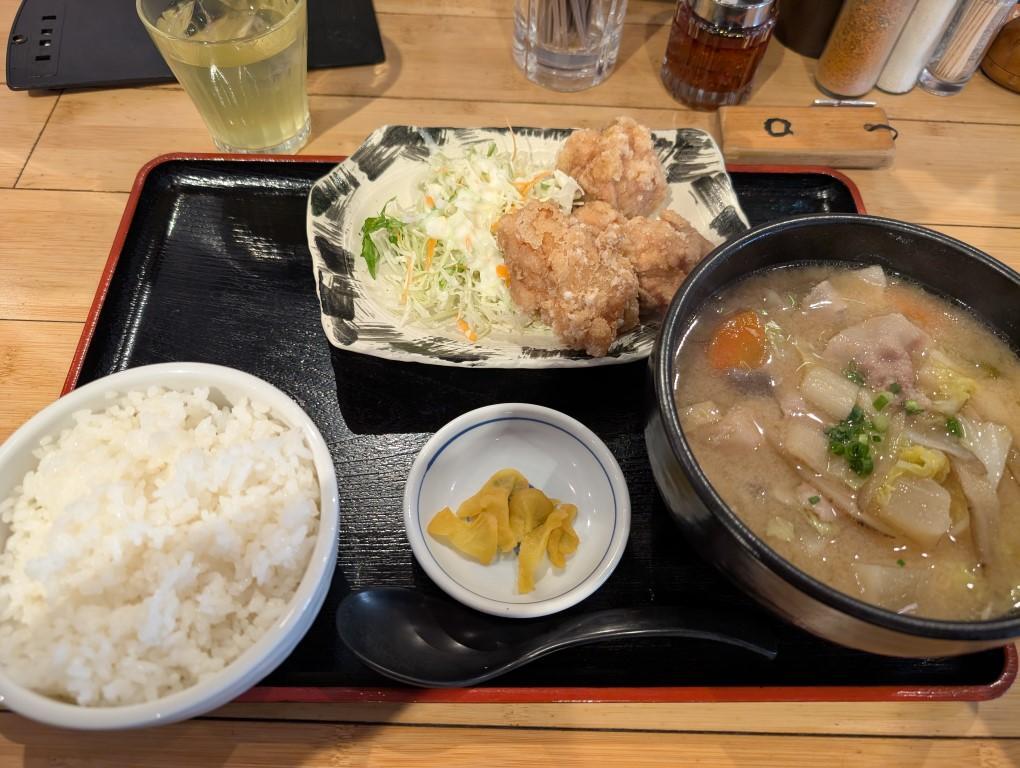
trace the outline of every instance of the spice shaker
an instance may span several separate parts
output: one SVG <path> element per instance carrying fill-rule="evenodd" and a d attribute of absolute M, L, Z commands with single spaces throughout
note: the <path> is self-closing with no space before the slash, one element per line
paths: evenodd
<path fill-rule="evenodd" d="M 882 71 L 877 84 L 880 89 L 888 93 L 906 93 L 916 85 L 919 74 L 929 60 L 961 0 L 919 0 L 909 18 Z"/>
<path fill-rule="evenodd" d="M 918 82 L 925 90 L 938 95 L 952 95 L 959 92 L 973 75 L 986 50 L 1014 7 L 1016 0 L 965 0 L 954 16 L 928 64 L 922 71 Z"/>
<path fill-rule="evenodd" d="M 1020 93 L 1020 18 L 1016 18 L 1005 26 L 996 38 L 982 62 L 982 70 L 990 79 L 1008 89 Z"/>
<path fill-rule="evenodd" d="M 776 18 L 775 0 L 678 0 L 661 71 L 662 81 L 673 97 L 696 109 L 714 109 L 722 105 L 739 104 L 750 94 L 752 80 L 769 42 Z"/>
<path fill-rule="evenodd" d="M 774 36 L 786 47 L 802 55 L 817 59 L 823 51 L 837 17 L 845 0 L 780 0 Z"/>
<path fill-rule="evenodd" d="M 893 47 L 916 4 L 916 0 L 847 0 L 837 20 L 825 49 L 820 57 L 815 77 L 818 85 L 823 91 L 833 96 L 854 98 L 864 95 L 875 85 Z"/>

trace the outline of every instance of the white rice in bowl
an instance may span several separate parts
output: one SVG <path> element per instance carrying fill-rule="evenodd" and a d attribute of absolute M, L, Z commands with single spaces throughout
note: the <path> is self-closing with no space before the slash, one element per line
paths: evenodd
<path fill-rule="evenodd" d="M 10 532 L 0 555 L 0 663 L 15 682 L 40 693 L 82 705 L 117 706 L 149 701 L 188 687 L 221 670 L 255 642 L 283 614 L 308 565 L 319 525 L 319 487 L 309 446 L 300 431 L 286 427 L 263 405 L 243 399 L 225 408 L 213 403 L 206 388 L 183 392 L 154 387 L 116 397 L 104 412 L 76 412 L 74 426 L 53 439 L 44 439 L 36 452 L 39 464 L 0 506 L 0 520 Z"/>

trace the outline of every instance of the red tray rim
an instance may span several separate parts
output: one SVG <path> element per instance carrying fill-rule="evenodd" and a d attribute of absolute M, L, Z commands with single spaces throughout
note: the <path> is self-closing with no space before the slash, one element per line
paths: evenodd
<path fill-rule="evenodd" d="M 870 702 L 911 700 L 932 701 L 984 701 L 997 698 L 1007 691 L 1017 677 L 1018 655 L 1014 645 L 1004 647 L 1004 664 L 1002 674 L 989 685 L 967 686 L 936 685 L 920 686 L 732 686 L 714 687 L 670 686 L 648 687 L 489 687 L 445 689 L 267 686 L 256 686 L 234 700 L 238 703 L 299 703 L 314 704 L 395 703 L 478 703 L 495 704 L 525 703 L 647 703 L 762 702 Z M 345 156 L 317 155 L 273 155 L 178 152 L 157 156 L 141 167 L 135 178 L 60 394 L 67 394 L 75 387 L 121 252 L 136 211 L 140 194 L 150 173 L 165 163 L 186 160 L 213 160 L 248 162 L 303 163 L 312 162 L 339 163 Z M 813 165 L 727 164 L 727 171 L 786 174 L 807 173 L 826 175 L 838 180 L 848 188 L 859 214 L 866 212 L 858 187 L 848 176 L 832 168 Z"/>

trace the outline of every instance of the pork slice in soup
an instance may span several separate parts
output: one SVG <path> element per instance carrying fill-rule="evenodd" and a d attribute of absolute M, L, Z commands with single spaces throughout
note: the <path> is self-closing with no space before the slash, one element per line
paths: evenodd
<path fill-rule="evenodd" d="M 846 593 L 891 610 L 936 618 L 970 620 L 997 617 L 1020 607 L 1020 362 L 1010 348 L 965 310 L 875 266 L 863 269 L 808 266 L 776 269 L 752 275 L 707 302 L 678 351 L 675 394 L 685 435 L 714 488 L 740 517 L 777 552 L 803 571 Z"/>

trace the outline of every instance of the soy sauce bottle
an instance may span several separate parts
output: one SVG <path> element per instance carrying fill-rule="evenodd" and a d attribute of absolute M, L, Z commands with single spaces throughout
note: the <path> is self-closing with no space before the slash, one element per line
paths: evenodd
<path fill-rule="evenodd" d="M 744 101 L 750 93 L 753 78 L 766 49 L 776 22 L 775 0 L 678 0 L 661 71 L 662 82 L 674 98 L 695 109 L 714 109 L 722 105 L 738 104 Z"/>

